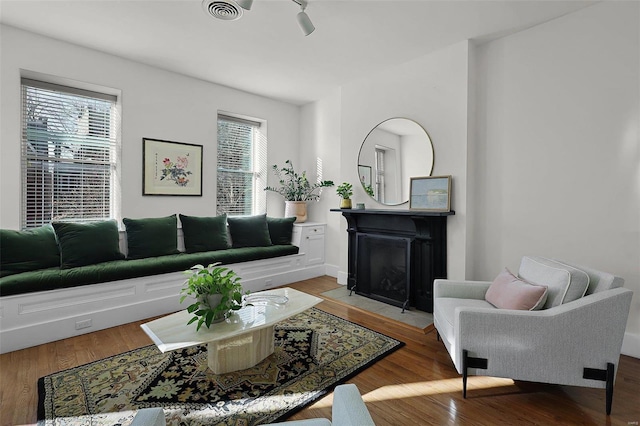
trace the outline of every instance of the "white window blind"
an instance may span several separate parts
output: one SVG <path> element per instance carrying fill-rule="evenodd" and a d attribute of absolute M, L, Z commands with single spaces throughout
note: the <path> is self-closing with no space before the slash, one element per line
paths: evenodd
<path fill-rule="evenodd" d="M 264 213 L 266 204 L 266 197 L 264 193 L 266 168 L 266 139 L 260 122 L 219 114 L 217 124 L 218 132 L 217 149 L 217 214 L 225 213 L 230 216 Z"/>
<path fill-rule="evenodd" d="M 117 133 L 118 121 L 115 96 L 22 78 L 22 228 L 36 227 L 50 222 L 67 220 L 80 221 L 102 220 L 115 217 L 115 183 L 117 167 Z"/>
<path fill-rule="evenodd" d="M 385 150 L 380 148 L 376 147 L 375 152 L 375 189 L 376 199 L 380 202 L 385 203 Z"/>

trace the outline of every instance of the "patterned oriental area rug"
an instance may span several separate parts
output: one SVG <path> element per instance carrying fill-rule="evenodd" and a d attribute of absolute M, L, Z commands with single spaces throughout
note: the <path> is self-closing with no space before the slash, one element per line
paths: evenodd
<path fill-rule="evenodd" d="M 218 375 L 208 370 L 206 346 L 197 346 L 163 354 L 152 345 L 43 377 L 38 382 L 39 396 L 38 415 L 39 425 L 129 425 L 137 409 L 149 407 L 163 407 L 168 425 L 255 425 L 280 421 L 321 397 L 335 387 L 390 353 L 402 347 L 404 343 L 317 309 L 313 308 L 277 324 L 275 328 L 275 353 L 256 366 L 246 370 Z"/>

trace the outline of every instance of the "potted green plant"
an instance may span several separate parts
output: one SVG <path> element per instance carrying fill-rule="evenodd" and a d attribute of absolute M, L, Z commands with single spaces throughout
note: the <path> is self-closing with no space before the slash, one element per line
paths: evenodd
<path fill-rule="evenodd" d="M 189 321 L 187 325 L 197 321 L 196 331 L 204 324 L 208 329 L 212 323 L 223 321 L 231 311 L 241 309 L 243 304 L 242 297 L 250 292 L 243 293 L 240 277 L 230 268 L 217 266 L 221 263 L 214 263 L 205 267 L 199 264 L 184 272 L 189 277 L 184 283 L 181 292 L 180 304 L 189 296 L 196 300 L 186 310 L 194 315 Z"/>
<path fill-rule="evenodd" d="M 336 189 L 337 194 L 341 197 L 341 201 L 340 206 L 341 209 L 350 209 L 352 206 L 351 200 L 350 198 L 353 193 L 352 186 L 349 182 L 344 182 L 339 185 Z"/>
<path fill-rule="evenodd" d="M 272 170 L 278 179 L 280 186 L 278 187 L 267 186 L 264 190 L 275 192 L 284 197 L 285 201 L 285 217 L 296 216 L 296 222 L 305 222 L 307 217 L 306 210 L 306 202 L 318 200 L 320 196 L 320 189 L 324 187 L 330 187 L 334 185 L 333 181 L 327 180 L 321 181 L 314 183 L 310 183 L 304 170 L 301 174 L 296 172 L 292 163 L 290 160 L 285 160 L 285 166 L 281 168 L 277 165 L 272 165 Z"/>

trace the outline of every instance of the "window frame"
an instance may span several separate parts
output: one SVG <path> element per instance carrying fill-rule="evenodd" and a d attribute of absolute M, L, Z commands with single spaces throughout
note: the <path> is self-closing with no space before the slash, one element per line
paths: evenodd
<path fill-rule="evenodd" d="M 266 186 L 266 163 L 267 139 L 266 132 L 267 124 L 266 120 L 241 115 L 222 111 L 218 111 L 216 121 L 216 214 L 227 214 L 227 216 L 241 216 L 261 214 L 266 212 L 266 194 L 264 190 Z M 252 196 L 250 213 L 245 209 L 242 213 L 236 212 L 231 212 L 221 209 L 220 201 L 219 172 L 234 172 L 234 171 L 220 168 L 220 146 L 221 142 L 220 137 L 219 126 L 221 120 L 229 122 L 248 125 L 252 127 L 251 158 L 251 171 L 243 172 L 235 171 L 240 173 L 251 174 L 251 190 Z"/>
<path fill-rule="evenodd" d="M 82 222 L 112 219 L 121 220 L 120 197 L 121 140 L 120 129 L 121 114 L 120 91 L 115 89 L 25 71 L 21 74 L 20 87 L 20 186 L 20 222 L 21 230 L 41 226 L 56 220 Z M 108 188 L 108 202 L 98 203 L 90 209 L 103 208 L 108 204 L 108 214 L 91 215 L 90 212 L 80 217 L 55 217 L 56 209 L 53 199 L 56 191 L 53 185 L 36 181 L 34 189 L 28 187 L 29 175 L 29 161 L 41 162 L 44 169 L 49 167 L 49 173 L 59 165 L 68 170 L 78 169 L 82 186 L 88 187 L 86 177 L 81 173 L 87 170 L 103 168 L 109 171 L 103 174 L 105 183 L 108 178 L 108 184 L 103 184 L 102 188 Z M 79 137 L 76 132 L 58 132 L 57 136 L 67 141 L 73 141 L 73 145 L 77 146 L 76 150 L 61 147 L 49 139 L 57 132 L 46 130 L 35 138 L 44 136 L 43 140 L 30 139 L 29 118 L 27 114 L 28 90 L 41 91 L 38 95 L 44 98 L 51 96 L 59 103 L 52 107 L 53 114 L 57 113 L 65 101 L 75 101 L 85 108 L 87 133 Z M 52 203 L 38 214 L 36 204 L 30 205 L 28 197 L 37 197 L 48 189 L 46 185 L 51 185 Z M 91 103 L 105 101 L 110 111 L 106 114 L 102 111 L 94 112 L 93 118 L 97 121 L 92 121 Z M 39 144 L 46 149 L 46 155 L 40 156 L 28 151 Z M 83 159 L 73 157 L 78 152 L 86 152 L 87 157 Z M 79 116 L 71 123 L 76 126 L 81 125 Z M 63 157 L 63 149 L 71 152 L 70 157 Z M 67 212 L 76 208 L 72 205 L 65 206 Z M 74 174 L 63 174 L 69 180 Z M 91 134 L 93 125 L 98 134 Z M 83 104 L 81 98 L 90 99 Z M 48 120 L 61 118 L 51 116 Z M 109 120 L 104 120 L 105 115 Z M 50 218 L 45 219 L 48 214 Z"/>

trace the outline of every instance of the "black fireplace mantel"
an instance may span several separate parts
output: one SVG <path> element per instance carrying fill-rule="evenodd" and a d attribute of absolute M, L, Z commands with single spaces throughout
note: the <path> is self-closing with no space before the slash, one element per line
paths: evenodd
<path fill-rule="evenodd" d="M 444 212 L 438 211 L 418 210 L 396 209 L 357 209 L 331 209 L 332 212 L 338 212 L 347 213 L 351 215 L 389 215 L 412 216 L 445 216 L 456 215 L 454 210 Z"/>
<path fill-rule="evenodd" d="M 348 288 L 362 295 L 394 304 L 398 302 L 369 292 L 367 283 L 358 283 L 358 277 L 368 277 L 371 275 L 362 269 L 367 267 L 367 259 L 358 259 L 358 253 L 368 253 L 363 247 L 357 247 L 369 238 L 403 239 L 408 242 L 408 258 L 407 279 L 410 284 L 409 296 L 406 302 L 397 306 L 408 305 L 427 312 L 433 312 L 433 279 L 446 278 L 447 251 L 446 222 L 447 217 L 455 214 L 454 211 L 443 212 L 391 209 L 331 209 L 332 212 L 341 212 L 347 221 L 348 243 Z"/>

